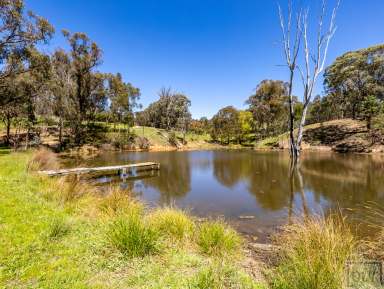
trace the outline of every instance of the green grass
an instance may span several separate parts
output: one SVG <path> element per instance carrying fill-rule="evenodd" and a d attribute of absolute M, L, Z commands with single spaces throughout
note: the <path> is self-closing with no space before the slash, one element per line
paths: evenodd
<path fill-rule="evenodd" d="M 170 145 L 168 141 L 169 136 L 170 132 L 164 129 L 160 129 L 152 127 L 135 126 L 130 128 L 130 131 L 136 135 L 142 137 L 149 139 L 153 145 L 158 146 L 168 146 Z M 190 132 L 186 133 L 186 142 L 203 142 L 210 141 L 211 139 L 209 134 L 204 134 L 200 135 Z M 99 122 L 98 124 L 104 126 L 108 131 L 121 129 L 122 131 L 127 129 L 126 125 L 122 124 L 108 124 Z M 178 138 L 182 138 L 183 134 L 179 132 L 175 132 Z M 109 132 L 109 138 L 118 133 Z"/>
<path fill-rule="evenodd" d="M 241 239 L 236 232 L 221 221 L 212 221 L 210 222 L 205 222 L 202 224 L 200 226 L 197 238 L 197 243 L 204 254 L 218 256 L 235 253 L 240 248 L 241 244 Z"/>
<path fill-rule="evenodd" d="M 143 127 L 145 128 L 138 126 L 136 126 L 132 128 L 132 130 L 135 134 L 139 136 L 143 136 L 149 139 L 153 144 L 158 145 L 170 145 L 168 141 L 169 135 L 171 133 L 163 129 L 159 129 L 151 127 Z M 190 132 L 188 132 L 185 137 L 187 142 L 187 143 L 200 142 L 207 142 L 211 141 L 211 138 L 209 134 L 203 134 L 201 135 Z M 184 135 L 180 132 L 176 132 L 176 136 L 180 139 L 182 139 Z"/>
<path fill-rule="evenodd" d="M 236 288 L 259 289 L 266 288 L 259 285 L 254 284 L 249 277 L 238 272 L 234 268 L 227 264 L 222 262 L 215 262 L 197 272 L 193 279 L 191 288 L 202 289 L 209 289 L 213 288 L 217 289 Z"/>
<path fill-rule="evenodd" d="M 42 288 L 88 288 L 87 279 L 91 276 L 90 267 L 92 259 L 97 262 L 93 257 L 92 247 L 96 240 L 89 233 L 89 226 L 84 221 L 78 221 L 73 229 L 73 233 L 63 234 L 62 225 L 52 225 L 52 220 L 62 218 L 65 213 L 63 209 L 53 204 L 48 203 L 38 196 L 38 192 L 47 188 L 38 178 L 27 175 L 25 168 L 29 155 L 19 153 L 0 157 L 0 184 L 1 188 L 0 201 L 0 225 L 1 229 L 0 240 L 0 288 L 11 288 L 33 287 Z M 54 242 L 45 236 L 58 236 L 59 231 L 61 235 L 60 241 Z M 61 227 L 58 231 L 57 226 Z"/>
<path fill-rule="evenodd" d="M 223 257 L 211 257 L 201 253 L 193 236 L 186 237 L 184 241 L 174 243 L 171 238 L 164 238 L 165 234 L 160 232 L 160 239 L 151 233 L 160 230 L 150 223 L 146 210 L 142 211 L 143 218 L 124 218 L 126 214 L 141 206 L 132 205 L 132 201 L 124 202 L 122 194 L 106 201 L 90 194 L 82 194 L 75 198 L 60 197 L 61 194 L 68 195 L 62 185 L 58 185 L 56 179 L 41 178 L 26 170 L 27 164 L 31 157 L 31 152 L 5 154 L 0 157 L 0 288 L 158 288 L 200 288 L 195 286 L 202 279 L 200 269 L 209 267 L 215 262 L 229 262 Z M 257 285 L 242 269 L 241 260 L 230 260 L 233 283 L 228 283 L 226 270 L 214 272 L 214 279 L 225 284 L 237 284 L 233 288 L 252 288 Z M 117 243 L 111 243 L 111 228 L 117 230 Z M 137 252 L 132 254 L 131 243 Z M 116 244 L 124 244 L 122 251 Z M 217 288 L 232 288 L 224 285 Z M 240 250 L 235 254 L 241 254 Z"/>
<path fill-rule="evenodd" d="M 131 213 L 122 215 L 118 217 L 109 225 L 108 238 L 112 245 L 116 247 L 123 254 L 128 257 L 143 257 L 152 254 L 158 253 L 159 239 L 158 231 L 145 222 L 142 215 L 132 211 Z"/>
<path fill-rule="evenodd" d="M 260 141 L 255 144 L 255 148 L 260 149 L 265 149 L 277 146 L 280 140 L 288 140 L 288 134 L 286 133 L 284 134 L 278 136 L 274 136 L 268 137 Z"/>
<path fill-rule="evenodd" d="M 188 237 L 191 237 L 194 231 L 195 225 L 192 219 L 184 212 L 180 210 L 172 208 L 162 208 L 154 211 L 149 217 L 149 221 L 153 227 L 166 237 L 173 238 L 177 240 L 181 240 Z"/>
<path fill-rule="evenodd" d="M 170 134 L 170 132 L 164 129 L 160 129 L 152 127 L 133 126 L 135 127 L 130 128 L 130 131 L 134 133 L 135 135 L 149 139 L 152 145 L 159 146 L 170 146 L 168 139 Z M 211 141 L 211 138 L 209 134 L 201 134 L 201 135 L 190 132 L 185 135 L 187 143 L 202 143 Z M 115 129 L 113 124 L 98 123 L 105 126 L 109 130 Z M 120 124 L 116 124 L 116 129 L 126 130 L 126 125 Z M 180 139 L 184 138 L 182 132 L 176 132 L 176 136 Z M 109 138 L 111 138 L 117 133 L 108 132 Z"/>
<path fill-rule="evenodd" d="M 56 240 L 63 237 L 69 233 L 70 231 L 70 226 L 68 222 L 62 217 L 55 217 L 50 223 L 47 231 L 47 237 L 52 240 Z"/>
<path fill-rule="evenodd" d="M 144 137 L 150 140 L 150 141 L 152 145 L 161 146 L 169 146 L 168 137 L 168 132 L 165 130 L 155 128 L 151 127 L 142 127 L 136 126 L 132 128 L 132 130 L 137 136 Z"/>

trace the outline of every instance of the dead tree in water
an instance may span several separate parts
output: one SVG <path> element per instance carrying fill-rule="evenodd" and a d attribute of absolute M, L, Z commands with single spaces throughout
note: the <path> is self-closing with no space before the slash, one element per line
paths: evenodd
<path fill-rule="evenodd" d="M 309 9 L 304 10 L 300 10 L 297 14 L 295 21 L 295 28 L 292 29 L 293 14 L 292 1 L 289 1 L 288 8 L 288 16 L 286 21 L 284 17 L 282 10 L 279 5 L 280 26 L 282 30 L 283 40 L 283 48 L 286 62 L 290 73 L 289 80 L 289 133 L 291 160 L 295 163 L 299 160 L 303 135 L 303 130 L 305 123 L 308 107 L 312 98 L 314 88 L 319 77 L 324 70 L 329 46 L 330 42 L 334 35 L 336 30 L 335 22 L 336 16 L 340 1 L 338 1 L 336 6 L 333 10 L 327 31 L 323 33 L 323 25 L 326 14 L 326 1 L 322 0 L 322 7 L 318 24 L 318 28 L 316 42 L 312 53 L 312 47 L 309 43 L 308 34 L 308 29 Z M 292 93 L 296 70 L 298 70 L 301 78 L 304 89 L 303 102 L 303 110 L 301 114 L 298 129 L 297 136 L 294 135 L 294 106 Z M 302 45 L 303 47 L 303 57 L 304 69 L 298 63 L 299 52 Z M 293 34 L 294 40 L 291 39 Z"/>

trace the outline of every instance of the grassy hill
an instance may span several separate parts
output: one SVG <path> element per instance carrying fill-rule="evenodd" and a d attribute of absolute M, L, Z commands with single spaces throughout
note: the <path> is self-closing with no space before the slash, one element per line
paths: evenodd
<path fill-rule="evenodd" d="M 141 149 L 141 144 L 144 137 L 149 143 L 149 150 L 202 149 L 212 149 L 221 147 L 220 145 L 213 143 L 209 134 L 197 134 L 189 131 L 185 136 L 186 143 L 183 143 L 184 136 L 181 132 L 173 131 L 169 131 L 152 127 L 135 126 L 128 129 L 126 125 L 122 124 L 116 124 L 101 122 L 94 122 L 89 125 L 87 136 L 84 139 L 84 145 L 107 148 L 109 144 L 110 149 L 117 148 L 122 148 L 130 150 L 137 150 Z M 59 130 L 57 125 L 48 126 L 41 123 L 35 126 L 35 130 L 39 132 L 41 144 L 54 148 L 58 146 L 59 142 Z M 17 128 L 12 125 L 11 132 L 11 138 L 20 139 L 20 146 L 23 146 L 25 134 L 28 131 L 24 128 Z M 0 122 L 0 139 L 4 142 L 6 135 L 6 130 L 3 124 Z M 71 131 L 67 127 L 63 135 L 70 135 Z"/>
<path fill-rule="evenodd" d="M 135 126 L 129 130 L 136 137 L 136 141 L 139 138 L 145 138 L 149 141 L 150 145 L 150 150 L 175 150 L 186 149 L 184 150 L 193 149 L 212 149 L 220 146 L 211 142 L 211 138 L 209 134 L 196 134 L 189 131 L 185 136 L 185 144 L 183 144 L 183 140 L 184 136 L 181 132 L 173 131 L 168 131 L 164 129 L 160 129 L 152 127 Z M 108 140 L 113 140 L 118 134 L 114 128 L 114 131 L 108 131 L 107 136 Z"/>
<path fill-rule="evenodd" d="M 171 132 L 161 129 L 150 127 L 135 126 L 135 127 L 131 128 L 135 135 L 147 138 L 153 146 L 170 146 L 169 140 Z M 194 133 L 188 132 L 185 139 L 187 143 L 186 146 L 209 145 L 211 138 L 209 134 L 205 134 L 199 135 Z M 176 132 L 176 136 L 181 143 L 183 136 L 180 132 Z"/>
<path fill-rule="evenodd" d="M 219 145 L 212 143 L 211 138 L 209 134 L 196 134 L 189 131 L 185 136 L 185 143 L 182 142 L 184 137 L 181 132 L 173 131 L 169 131 L 152 127 L 135 126 L 128 129 L 124 124 L 109 124 L 100 122 L 95 124 L 92 132 L 86 142 L 86 144 L 99 147 L 114 149 L 114 148 L 128 150 L 138 150 L 143 149 L 142 144 L 144 139 L 149 143 L 149 147 L 144 149 L 144 150 L 148 149 L 154 151 L 178 150 L 201 149 L 211 149 L 219 147 Z M 55 142 L 58 143 L 58 132 L 52 132 L 41 134 L 43 143 L 49 144 L 51 146 L 55 145 Z"/>

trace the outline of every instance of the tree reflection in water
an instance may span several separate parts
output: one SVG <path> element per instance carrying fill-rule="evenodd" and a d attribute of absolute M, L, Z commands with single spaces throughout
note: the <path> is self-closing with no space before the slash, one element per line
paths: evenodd
<path fill-rule="evenodd" d="M 146 185 L 155 188 L 160 194 L 159 204 L 164 205 L 171 205 L 176 199 L 184 197 L 191 189 L 191 165 L 190 167 L 191 160 L 189 154 L 175 152 L 170 154 L 161 154 L 155 158 L 155 161 L 160 163 L 161 165 L 160 177 L 147 179 L 142 182 Z"/>
<path fill-rule="evenodd" d="M 193 207 L 201 214 L 210 216 L 214 213 L 223 214 L 229 218 L 236 218 L 241 214 L 255 215 L 255 222 L 274 224 L 288 221 L 286 217 L 291 217 L 301 213 L 310 214 L 323 211 L 325 214 L 332 210 L 348 208 L 348 213 L 356 217 L 362 217 L 368 211 L 360 210 L 366 202 L 373 202 L 384 206 L 384 156 L 378 155 L 344 155 L 327 152 L 303 152 L 299 170 L 291 172 L 289 154 L 284 152 L 257 152 L 250 150 L 238 151 L 226 150 L 218 151 L 136 153 L 106 153 L 96 158 L 87 161 L 89 165 L 108 165 L 147 161 L 159 162 L 161 166 L 159 176 L 135 181 L 135 184 L 142 184 L 143 199 L 149 198 L 160 204 L 170 204 L 175 203 L 183 207 Z"/>

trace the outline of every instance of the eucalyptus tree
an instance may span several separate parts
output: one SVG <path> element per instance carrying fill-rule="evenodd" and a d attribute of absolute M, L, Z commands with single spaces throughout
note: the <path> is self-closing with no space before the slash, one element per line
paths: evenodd
<path fill-rule="evenodd" d="M 250 133 L 251 134 L 254 130 L 254 121 L 252 112 L 251 112 L 247 110 L 243 110 L 239 111 L 239 118 L 240 134 L 239 139 L 240 143 L 244 141 Z"/>
<path fill-rule="evenodd" d="M 372 119 L 376 116 L 381 113 L 383 108 L 383 104 L 381 100 L 374 96 L 370 95 L 371 96 L 368 96 L 362 101 L 361 106 L 361 112 L 363 117 L 367 124 L 367 129 L 370 130 L 372 125 Z"/>
<path fill-rule="evenodd" d="M 192 119 L 189 109 L 191 102 L 186 95 L 178 93 L 173 96 L 174 99 L 173 108 L 174 117 L 176 121 L 174 125 L 176 129 L 180 130 L 182 132 L 183 136 L 183 142 L 185 145 L 186 141 L 186 134 L 189 129 L 189 126 Z"/>
<path fill-rule="evenodd" d="M 75 143 L 79 145 L 82 141 L 84 132 L 83 122 L 91 119 L 99 108 L 105 104 L 106 98 L 104 87 L 105 75 L 95 72 L 95 68 L 101 64 L 102 52 L 96 43 L 90 40 L 86 34 L 77 32 L 72 34 L 64 29 L 63 34 L 70 46 L 69 57 L 71 68 L 71 76 L 74 82 L 74 94 L 71 96 L 74 103 L 74 107 L 71 122 L 71 126 L 75 139 Z"/>
<path fill-rule="evenodd" d="M 188 129 L 189 125 L 191 121 L 191 115 L 189 109 L 191 102 L 187 96 L 181 93 L 172 91 L 170 88 L 162 88 L 159 94 L 159 99 L 148 106 L 143 112 L 139 114 L 140 121 L 145 121 L 146 125 L 164 129 L 168 130 L 177 129 L 182 131 L 184 135 Z"/>
<path fill-rule="evenodd" d="M 22 61 L 21 59 L 15 60 L 12 55 L 9 55 L 5 65 L 6 67 L 11 65 L 16 71 L 23 71 L 23 73 L 13 73 L 4 78 L 0 87 L 2 97 L 2 101 L 0 109 L 0 113 L 6 125 L 6 142 L 10 144 L 10 128 L 12 121 L 15 117 L 22 117 L 26 120 L 24 128 L 27 128 L 26 141 L 26 145 L 28 145 L 29 135 L 30 131 L 36 123 L 36 111 L 39 100 L 46 90 L 50 72 L 50 65 L 49 56 L 43 54 L 33 47 L 29 47 L 25 52 L 27 57 Z"/>
<path fill-rule="evenodd" d="M 25 9 L 23 0 L 0 0 L 0 63 L 2 64 L 0 67 L 0 86 L 3 82 L 2 81 L 7 77 L 12 77 L 12 75 L 22 73 L 32 69 L 34 67 L 21 66 L 17 64 L 29 58 L 29 51 L 31 47 L 38 43 L 45 43 L 52 37 L 54 30 L 47 20 L 37 15 L 30 11 L 26 12 Z M 4 65 L 5 61 L 9 64 Z"/>
<path fill-rule="evenodd" d="M 336 106 L 330 101 L 330 97 L 328 96 L 320 97 L 322 96 L 319 95 L 315 96 L 309 107 L 307 120 L 307 124 L 319 123 L 332 120 L 337 119 L 340 114 L 340 110 L 339 110 L 338 106 Z"/>
<path fill-rule="evenodd" d="M 172 89 L 170 87 L 168 88 L 163 87 L 158 94 L 159 95 L 158 106 L 158 111 L 160 119 L 161 125 L 163 127 L 169 130 L 171 129 L 172 115 L 173 101 L 174 101 Z"/>
<path fill-rule="evenodd" d="M 11 127 L 13 119 L 21 115 L 22 112 L 21 109 L 22 98 L 17 79 L 13 77 L 8 77 L 3 79 L 0 88 L 0 94 L 3 100 L 5 100 L 1 107 L 0 112 L 0 119 L 4 122 L 6 130 L 6 138 L 5 140 L 6 144 L 10 144 L 10 137 Z"/>
<path fill-rule="evenodd" d="M 115 75 L 112 74 L 108 76 L 108 95 L 110 102 L 110 109 L 114 122 L 119 122 L 126 123 L 128 127 L 132 125 L 134 117 L 134 109 L 140 107 L 138 101 L 140 97 L 140 89 L 135 87 L 130 83 L 125 83 L 122 79 L 120 72 Z"/>
<path fill-rule="evenodd" d="M 202 117 L 199 119 L 192 119 L 190 123 L 190 131 L 195 132 L 193 133 L 201 135 L 204 134 L 209 133 L 210 127 L 210 122 L 207 117 Z"/>
<path fill-rule="evenodd" d="M 288 16 L 284 17 L 282 10 L 279 5 L 280 24 L 283 37 L 283 49 L 287 66 L 290 73 L 288 85 L 289 111 L 290 150 L 292 159 L 295 163 L 299 159 L 303 135 L 303 131 L 306 120 L 308 108 L 312 99 L 314 89 L 319 77 L 324 72 L 328 51 L 329 45 L 336 31 L 336 27 L 335 23 L 337 11 L 341 0 L 338 1 L 336 6 L 332 11 L 329 24 L 324 32 L 324 23 L 327 12 L 326 5 L 326 0 L 322 0 L 322 6 L 318 22 L 317 32 L 314 38 L 314 43 L 310 43 L 309 28 L 309 9 L 299 10 L 297 15 L 293 16 L 292 1 L 289 0 L 288 9 Z M 294 106 L 292 94 L 296 71 L 298 71 L 301 79 L 304 90 L 302 101 L 303 101 L 303 106 L 298 127 L 297 137 L 294 136 Z M 299 65 L 298 59 L 300 55 L 304 67 Z M 299 54 L 301 46 L 303 53 Z"/>
<path fill-rule="evenodd" d="M 325 89 L 328 94 L 327 98 L 333 107 L 337 107 L 338 117 L 342 118 L 349 117 L 356 119 L 362 116 L 362 103 L 370 96 L 374 96 L 380 100 L 384 100 L 384 44 L 375 46 L 355 51 L 348 52 L 339 57 L 325 70 L 324 79 Z"/>
<path fill-rule="evenodd" d="M 241 135 L 241 130 L 239 118 L 239 111 L 232 106 L 228 106 L 219 110 L 217 114 L 214 115 L 211 121 L 212 123 L 211 137 L 215 140 L 219 139 L 222 143 L 226 142 L 228 145 L 232 138 L 239 139 L 240 133 Z"/>
<path fill-rule="evenodd" d="M 286 130 L 288 101 L 288 83 L 277 80 L 263 80 L 257 87 L 255 92 L 246 102 L 249 106 L 249 110 L 252 114 L 256 125 L 261 132 L 263 136 L 271 134 L 279 134 Z M 294 104 L 294 97 L 292 101 Z"/>
<path fill-rule="evenodd" d="M 35 15 L 32 11 L 25 12 L 24 0 L 0 0 L 0 88 L 2 97 L 0 99 L 0 113 L 6 124 L 6 142 L 9 143 L 10 139 L 10 129 L 13 118 L 22 114 L 27 108 L 29 118 L 34 119 L 32 99 L 28 97 L 34 97 L 33 93 L 36 86 L 36 82 L 37 70 L 41 71 L 42 67 L 40 67 L 44 62 L 34 47 L 36 44 L 47 43 L 54 33 L 54 29 L 45 18 Z M 29 76 L 25 75 L 27 72 Z"/>
<path fill-rule="evenodd" d="M 75 101 L 73 97 L 75 95 L 76 85 L 72 76 L 72 66 L 70 56 L 62 49 L 57 49 L 51 57 L 51 74 L 48 93 L 47 95 L 47 106 L 44 106 L 40 109 L 46 108 L 45 114 L 51 114 L 58 118 L 59 134 L 59 144 L 61 148 L 63 144 L 63 134 L 64 124 L 75 112 Z"/>
<path fill-rule="evenodd" d="M 96 120 L 96 115 L 103 112 L 107 109 L 108 103 L 108 90 L 106 86 L 106 83 L 108 79 L 108 74 L 100 72 L 95 72 L 90 75 L 89 100 L 87 103 L 86 112 L 87 110 L 86 117 L 87 122 L 92 122 Z"/>
<path fill-rule="evenodd" d="M 26 66 L 28 71 L 18 76 L 19 80 L 18 86 L 19 85 L 23 95 L 23 103 L 25 107 L 26 116 L 28 121 L 28 128 L 32 127 L 36 122 L 36 107 L 39 102 L 39 98 L 40 98 L 45 94 L 49 87 L 49 81 L 51 74 L 51 65 L 49 56 L 41 53 L 35 48 L 29 49 L 29 54 L 28 61 L 26 61 Z M 28 67 L 35 67 L 32 69 L 28 70 Z"/>

